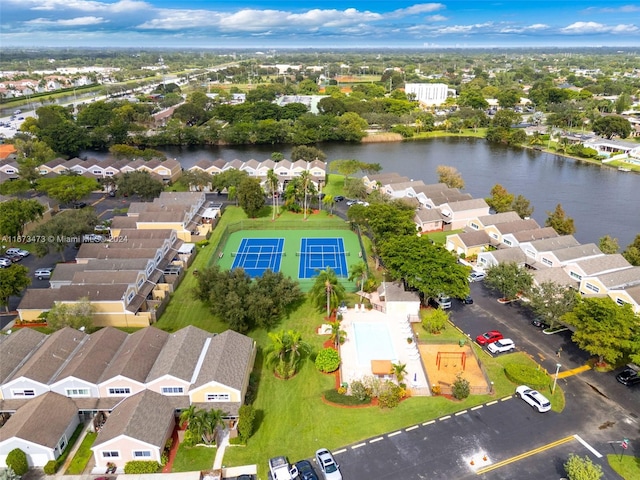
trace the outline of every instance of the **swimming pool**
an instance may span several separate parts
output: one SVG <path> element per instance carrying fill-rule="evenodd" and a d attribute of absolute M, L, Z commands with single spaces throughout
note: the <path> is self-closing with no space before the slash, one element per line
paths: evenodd
<path fill-rule="evenodd" d="M 356 322 L 353 325 L 355 337 L 355 343 L 357 355 L 357 362 L 359 367 L 369 367 L 371 360 L 390 360 L 397 363 L 397 356 L 391 340 L 389 328 L 385 324 L 379 323 Z"/>

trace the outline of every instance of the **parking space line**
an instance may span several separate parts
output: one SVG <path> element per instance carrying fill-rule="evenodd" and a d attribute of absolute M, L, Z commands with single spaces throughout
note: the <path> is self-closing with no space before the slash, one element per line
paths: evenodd
<path fill-rule="evenodd" d="M 384 437 L 378 437 L 369 441 L 370 444 L 373 443 L 380 441 L 384 439 Z"/>
<path fill-rule="evenodd" d="M 426 422 L 422 423 L 423 427 L 424 426 L 430 425 L 435 423 L 435 420 L 433 420 Z"/>
<path fill-rule="evenodd" d="M 570 435 L 572 436 L 565 437 L 556 441 L 542 446 L 513 457 L 507 459 L 484 468 L 476 470 L 476 474 L 480 475 L 484 473 L 488 472 L 523 459 L 553 448 L 562 444 L 567 443 L 575 439 L 575 435 Z"/>
<path fill-rule="evenodd" d="M 417 425 L 410 427 L 404 430 L 408 432 L 409 431 L 410 431 L 414 430 L 420 427 Z"/>
<path fill-rule="evenodd" d="M 483 405 L 478 405 L 480 406 L 473 407 L 469 410 L 473 411 L 483 408 Z"/>
<path fill-rule="evenodd" d="M 512 396 L 510 396 L 500 399 L 501 402 L 508 400 L 512 398 Z"/>
<path fill-rule="evenodd" d="M 343 453 L 347 451 L 347 450 L 348 449 L 344 448 L 333 452 L 334 455 L 337 454 Z"/>
<path fill-rule="evenodd" d="M 591 446 L 578 435 L 576 433 L 573 437 L 577 440 L 586 448 L 598 458 L 602 458 L 603 455 L 601 454 Z"/>
<path fill-rule="evenodd" d="M 365 443 L 361 443 L 353 446 L 351 448 L 352 450 L 355 449 L 365 446 L 366 446 L 366 441 Z"/>
<path fill-rule="evenodd" d="M 438 420 L 443 421 L 451 418 L 451 415 L 447 415 L 449 416 L 445 416 L 438 419 Z"/>
<path fill-rule="evenodd" d="M 388 437 L 392 437 L 397 435 L 403 432 L 401 431 L 397 431 L 392 433 L 391 433 L 386 436 Z"/>
<path fill-rule="evenodd" d="M 499 402 L 496 400 L 494 401 L 492 401 L 486 404 L 488 406 L 493 405 Z"/>
<path fill-rule="evenodd" d="M 467 410 L 465 410 L 455 413 L 455 417 L 456 416 L 462 415 L 467 413 Z"/>

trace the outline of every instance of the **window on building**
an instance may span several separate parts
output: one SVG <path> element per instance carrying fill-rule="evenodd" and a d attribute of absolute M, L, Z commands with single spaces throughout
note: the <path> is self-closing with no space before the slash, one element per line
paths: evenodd
<path fill-rule="evenodd" d="M 151 451 L 145 450 L 141 451 L 133 451 L 133 457 L 136 458 L 150 458 L 151 456 Z"/>
<path fill-rule="evenodd" d="M 587 282 L 585 285 L 585 288 L 595 293 L 599 293 L 600 292 L 600 288 L 592 284 Z"/>
<path fill-rule="evenodd" d="M 535 251 L 528 249 L 525 252 L 527 256 L 534 258 L 535 258 Z"/>
<path fill-rule="evenodd" d="M 144 284 L 145 280 L 144 278 L 140 278 L 137 284 L 138 289 L 139 288 Z"/>
<path fill-rule="evenodd" d="M 31 397 L 35 396 L 35 390 L 31 389 L 19 389 L 15 390 L 12 390 L 13 396 L 16 397 Z"/>
<path fill-rule="evenodd" d="M 129 293 L 127 297 L 127 302 L 131 302 L 134 296 L 135 296 L 135 292 L 133 291 Z"/>
<path fill-rule="evenodd" d="M 553 266 L 553 262 L 545 257 L 542 257 L 542 263 L 548 266 Z"/>
<path fill-rule="evenodd" d="M 206 397 L 206 401 L 211 402 L 225 402 L 230 400 L 230 395 L 227 393 L 208 393 Z"/>
<path fill-rule="evenodd" d="M 510 240 L 504 239 L 503 238 L 503 243 L 508 246 L 512 246 L 512 242 Z"/>
<path fill-rule="evenodd" d="M 117 451 L 103 451 L 102 453 L 102 457 L 105 458 L 115 458 L 119 457 L 119 452 Z"/>
<path fill-rule="evenodd" d="M 628 302 L 626 302 L 620 298 L 616 298 L 616 302 L 619 306 L 623 306 Z"/>
<path fill-rule="evenodd" d="M 162 387 L 161 391 L 162 391 L 163 394 L 170 395 L 183 394 L 184 392 L 184 388 L 182 387 Z"/>
<path fill-rule="evenodd" d="M 131 389 L 128 387 L 116 387 L 112 388 L 109 388 L 108 391 L 109 395 L 127 395 L 131 393 Z"/>
<path fill-rule="evenodd" d="M 571 276 L 569 277 L 579 280 L 583 279 L 582 278 L 582 276 L 578 274 L 573 271 L 570 271 L 569 275 Z"/>
<path fill-rule="evenodd" d="M 90 396 L 90 393 L 89 389 L 66 389 L 66 395 L 69 397 L 86 397 Z"/>

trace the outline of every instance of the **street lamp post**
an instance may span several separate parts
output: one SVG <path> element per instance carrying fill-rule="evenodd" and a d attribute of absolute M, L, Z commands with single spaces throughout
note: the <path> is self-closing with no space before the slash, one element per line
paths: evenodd
<path fill-rule="evenodd" d="M 554 378 L 554 381 L 552 389 L 552 395 L 554 394 L 557 382 L 559 371 L 560 367 L 561 369 L 561 365 L 562 364 L 558 363 L 556 365 L 556 370 Z"/>

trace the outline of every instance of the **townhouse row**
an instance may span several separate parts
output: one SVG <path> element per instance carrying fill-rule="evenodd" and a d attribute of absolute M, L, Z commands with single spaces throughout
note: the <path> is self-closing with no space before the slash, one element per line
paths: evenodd
<path fill-rule="evenodd" d="M 13 448 L 20 448 L 26 453 L 31 466 L 41 467 L 61 456 L 78 424 L 89 421 L 93 429 L 99 432 L 93 448 L 97 473 L 103 473 L 107 463 L 113 463 L 121 473 L 126 462 L 133 460 L 154 460 L 159 462 L 167 440 L 171 437 L 179 412 L 192 406 L 204 409 L 219 409 L 223 411 L 227 427 L 233 429 L 236 424 L 239 408 L 243 404 L 256 354 L 256 344 L 252 339 L 231 330 L 219 334 L 213 334 L 190 325 L 172 334 L 150 326 L 130 334 L 111 327 L 105 327 L 92 334 L 66 327 L 48 336 L 26 327 L 0 337 L 0 413 L 2 437 L 0 441 L 0 467 L 6 466 L 6 457 Z"/>

